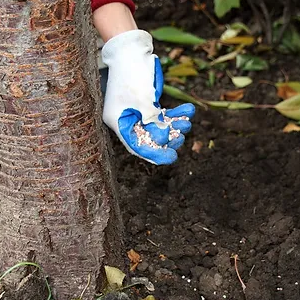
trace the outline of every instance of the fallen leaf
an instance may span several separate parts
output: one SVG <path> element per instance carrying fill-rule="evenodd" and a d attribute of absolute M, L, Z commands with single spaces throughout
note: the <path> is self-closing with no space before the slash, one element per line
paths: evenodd
<path fill-rule="evenodd" d="M 234 29 L 230 27 L 228 28 L 224 31 L 220 37 L 220 39 L 221 41 L 226 40 L 226 39 L 235 37 L 239 34 L 240 30 L 241 29 Z"/>
<path fill-rule="evenodd" d="M 259 71 L 268 69 L 269 66 L 267 61 L 264 60 L 259 57 L 247 54 L 238 54 L 236 58 L 236 67 L 246 71 Z"/>
<path fill-rule="evenodd" d="M 194 103 L 194 104 L 199 105 L 206 108 L 206 106 L 200 102 L 195 98 L 188 94 L 175 87 L 168 85 L 164 84 L 163 91 L 164 93 L 169 95 L 170 96 L 176 98 L 174 99 L 182 100 L 182 101 Z"/>
<path fill-rule="evenodd" d="M 286 133 L 288 133 L 294 131 L 300 131 L 300 126 L 299 126 L 294 123 L 288 123 L 283 129 L 282 131 Z"/>
<path fill-rule="evenodd" d="M 105 271 L 107 280 L 110 287 L 114 289 L 117 287 L 118 288 L 122 287 L 123 281 L 126 275 L 120 270 L 118 268 L 107 266 L 104 267 Z"/>
<path fill-rule="evenodd" d="M 215 146 L 215 144 L 213 140 L 210 140 L 209 143 L 208 147 L 209 149 L 213 149 Z"/>
<path fill-rule="evenodd" d="M 237 30 L 245 31 L 246 32 L 250 34 L 251 32 L 248 26 L 243 23 L 239 22 L 235 22 L 235 23 L 230 24 L 230 28 Z"/>
<path fill-rule="evenodd" d="M 182 78 L 176 77 L 165 77 L 165 81 L 168 82 L 178 83 L 181 84 L 185 84 L 186 80 Z"/>
<path fill-rule="evenodd" d="M 10 85 L 10 89 L 11 91 L 13 96 L 17 98 L 21 98 L 24 94 L 20 87 L 15 83 L 13 83 Z"/>
<path fill-rule="evenodd" d="M 252 45 L 255 41 L 255 38 L 252 36 L 237 36 L 233 37 L 230 37 L 222 40 L 222 43 L 227 44 L 236 44 L 241 45 L 239 44 L 250 46 L 248 45 Z"/>
<path fill-rule="evenodd" d="M 198 72 L 193 65 L 193 63 L 192 61 L 190 62 L 183 63 L 170 67 L 169 68 L 165 75 L 165 76 L 169 77 L 173 77 L 193 76 L 197 76 L 198 74 Z"/>
<path fill-rule="evenodd" d="M 277 96 L 283 99 L 287 99 L 300 93 L 298 92 L 291 87 L 287 84 L 284 84 L 277 87 Z"/>
<path fill-rule="evenodd" d="M 300 82 L 298 81 L 288 81 L 286 82 L 280 82 L 276 83 L 276 87 L 279 87 L 283 85 L 287 85 L 296 91 L 300 93 Z"/>
<path fill-rule="evenodd" d="M 216 56 L 218 52 L 217 47 L 217 40 L 212 40 L 205 43 L 200 46 L 206 53 L 207 51 L 208 57 L 214 57 Z"/>
<path fill-rule="evenodd" d="M 250 103 L 242 102 L 223 101 L 205 101 L 204 103 L 213 108 L 227 109 L 232 110 L 238 110 L 254 108 L 254 105 Z"/>
<path fill-rule="evenodd" d="M 199 37 L 183 31 L 177 28 L 169 26 L 170 27 L 162 27 L 151 31 L 152 36 L 156 39 L 160 41 L 176 43 L 181 44 L 193 45 L 197 45 L 201 44 L 205 42 L 205 40 Z"/>
<path fill-rule="evenodd" d="M 232 60 L 236 58 L 240 51 L 241 50 L 236 50 L 234 51 L 224 55 L 220 56 L 211 62 L 210 65 L 214 65 L 220 63 L 222 63 L 226 61 Z"/>
<path fill-rule="evenodd" d="M 253 82 L 251 78 L 246 76 L 238 76 L 234 77 L 231 77 L 231 79 L 234 85 L 239 88 L 243 88 L 249 85 Z"/>
<path fill-rule="evenodd" d="M 198 58 L 195 58 L 193 59 L 195 63 L 198 67 L 199 70 L 203 70 L 208 68 L 209 66 L 209 62 L 206 61 L 202 59 Z"/>
<path fill-rule="evenodd" d="M 160 254 L 159 257 L 162 261 L 165 261 L 167 258 L 167 256 L 163 254 Z"/>
<path fill-rule="evenodd" d="M 298 94 L 294 96 L 278 103 L 274 107 L 278 112 L 287 117 L 292 119 L 299 120 L 300 120 L 300 94 Z"/>
<path fill-rule="evenodd" d="M 203 142 L 199 141 L 194 141 L 192 148 L 192 152 L 193 151 L 199 154 L 201 150 L 203 147 Z"/>
<path fill-rule="evenodd" d="M 208 85 L 209 87 L 213 87 L 215 83 L 216 75 L 216 74 L 214 70 L 209 70 L 208 73 Z"/>
<path fill-rule="evenodd" d="M 149 295 L 145 298 L 141 300 L 155 300 L 155 297 L 153 295 Z"/>
<path fill-rule="evenodd" d="M 170 51 L 168 57 L 169 55 L 169 58 L 173 60 L 177 58 L 181 55 L 184 50 L 183 48 L 175 48 Z"/>
<path fill-rule="evenodd" d="M 220 100 L 237 101 L 241 100 L 244 96 L 244 89 L 236 89 L 238 90 L 233 90 L 227 91 L 221 94 L 220 99 Z"/>
<path fill-rule="evenodd" d="M 127 255 L 130 260 L 131 264 L 130 265 L 130 271 L 134 271 L 139 263 L 141 262 L 141 258 L 139 254 L 132 249 L 127 252 Z"/>
<path fill-rule="evenodd" d="M 179 62 L 182 63 L 189 63 L 187 62 L 191 63 L 192 66 L 193 64 L 193 60 L 190 56 L 182 55 L 179 57 Z"/>

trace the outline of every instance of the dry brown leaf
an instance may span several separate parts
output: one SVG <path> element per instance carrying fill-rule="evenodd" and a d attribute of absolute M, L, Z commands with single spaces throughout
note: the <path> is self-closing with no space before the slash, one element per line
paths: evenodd
<path fill-rule="evenodd" d="M 177 47 L 179 48 L 175 48 L 170 51 L 168 57 L 169 55 L 169 58 L 173 60 L 177 58 L 181 55 L 184 50 L 185 49 L 181 48 Z"/>
<path fill-rule="evenodd" d="M 182 79 L 178 77 L 165 77 L 165 81 L 168 82 L 178 83 L 181 84 L 185 84 L 185 80 Z"/>
<path fill-rule="evenodd" d="M 221 94 L 220 99 L 221 100 L 233 101 L 237 101 L 241 100 L 244 96 L 244 93 L 245 89 L 236 89 L 238 90 L 233 90 L 227 91 Z"/>
<path fill-rule="evenodd" d="M 141 261 L 141 259 L 140 254 L 139 254 L 135 251 L 132 249 L 130 249 L 127 253 L 128 257 L 132 263 L 137 263 Z"/>
<path fill-rule="evenodd" d="M 200 46 L 204 51 L 208 53 L 208 57 L 214 57 L 216 56 L 218 52 L 217 47 L 217 40 L 212 40 Z"/>
<path fill-rule="evenodd" d="M 194 4 L 193 6 L 193 10 L 196 11 L 201 11 L 206 9 L 206 4 L 205 3 L 201 3 L 199 4 Z"/>
<path fill-rule="evenodd" d="M 283 99 L 287 99 L 291 97 L 297 95 L 295 94 L 299 94 L 299 92 L 298 92 L 291 87 L 287 84 L 280 85 L 282 86 L 277 87 L 277 96 Z"/>
<path fill-rule="evenodd" d="M 182 55 L 179 57 L 179 62 L 182 63 L 190 63 L 188 64 L 193 65 L 193 60 L 190 56 Z"/>
<path fill-rule="evenodd" d="M 282 131 L 286 133 L 288 133 L 294 131 L 300 131 L 300 126 L 299 126 L 294 123 L 288 123 L 283 129 Z"/>
<path fill-rule="evenodd" d="M 159 257 L 162 261 L 165 261 L 167 258 L 167 256 L 163 254 L 160 254 Z"/>
<path fill-rule="evenodd" d="M 139 254 L 135 251 L 132 249 L 127 252 L 128 259 L 129 258 L 131 263 L 130 264 L 130 271 L 134 271 L 138 265 L 141 261 L 141 259 L 140 254 Z"/>
<path fill-rule="evenodd" d="M 194 141 L 192 148 L 192 152 L 193 151 L 197 153 L 201 153 L 200 152 L 203 146 L 203 142 L 199 141 Z"/>
<path fill-rule="evenodd" d="M 16 84 L 14 83 L 10 85 L 10 89 L 12 93 L 13 96 L 17 98 L 21 98 L 24 94 L 20 87 Z"/>

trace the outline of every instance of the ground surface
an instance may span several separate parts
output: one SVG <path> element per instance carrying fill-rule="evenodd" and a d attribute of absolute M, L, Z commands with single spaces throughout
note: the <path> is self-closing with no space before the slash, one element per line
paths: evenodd
<path fill-rule="evenodd" d="M 122 146 L 117 143 L 115 154 L 119 163 L 117 167 L 126 233 L 126 246 L 128 250 L 132 248 L 141 254 L 143 261 L 132 275 L 148 277 L 155 285 L 155 296 L 157 300 L 201 299 L 262 300 L 300 300 L 300 199 L 299 195 L 300 181 L 300 162 L 299 133 L 281 133 L 282 128 L 287 124 L 288 120 L 272 110 L 226 111 L 204 111 L 198 108 L 194 119 L 192 132 L 187 136 L 185 145 L 180 149 L 178 162 L 172 166 L 156 167 L 142 161 L 126 153 Z M 276 103 L 278 100 L 274 86 L 258 84 L 260 79 L 275 81 L 283 80 L 282 68 L 286 71 L 292 80 L 300 80 L 299 64 L 295 64 L 296 58 L 291 56 L 275 56 L 276 60 L 269 71 L 250 74 L 255 81 L 247 90 L 245 100 L 254 103 Z M 172 13 L 169 9 L 160 11 L 160 15 L 150 23 L 144 22 L 152 13 L 157 16 L 157 11 L 148 5 L 146 10 L 140 10 L 138 14 L 142 28 L 151 29 L 175 19 L 182 24 L 187 24 L 190 30 L 196 26 L 198 33 L 200 24 L 208 21 L 189 12 L 189 19 L 185 14 L 185 9 Z M 199 78 L 189 83 L 198 95 L 206 99 L 218 99 L 222 89 L 232 88 L 227 78 L 223 79 L 212 88 L 205 86 L 205 79 Z M 233 255 L 238 255 L 237 267 L 246 287 L 244 294 L 235 269 Z M 164 96 L 162 100 L 163 106 L 173 107 L 181 103 Z M 199 154 L 191 150 L 194 141 L 201 141 L 204 145 Z M 209 140 L 214 140 L 214 148 L 208 149 Z M 155 47 L 160 51 L 162 44 L 158 43 Z M 202 36 L 209 34 L 204 30 Z"/>

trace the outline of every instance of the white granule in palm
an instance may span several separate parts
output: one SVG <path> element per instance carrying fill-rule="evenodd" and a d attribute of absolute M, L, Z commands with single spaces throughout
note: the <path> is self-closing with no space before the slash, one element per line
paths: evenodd
<path fill-rule="evenodd" d="M 133 128 L 138 138 L 138 146 L 145 145 L 147 145 L 153 148 L 158 149 L 163 148 L 167 148 L 167 145 L 161 146 L 157 144 L 151 139 L 150 134 L 150 133 L 143 128 L 141 121 L 137 122 Z M 180 130 L 178 128 L 177 130 L 173 128 L 172 123 L 172 122 L 181 120 L 185 120 L 188 121 L 189 119 L 188 117 L 184 116 L 171 118 L 166 116 L 165 115 L 166 110 L 162 108 L 162 113 L 164 118 L 164 122 L 170 127 L 169 140 L 170 141 L 174 139 L 174 138 L 178 138 L 180 134 Z"/>

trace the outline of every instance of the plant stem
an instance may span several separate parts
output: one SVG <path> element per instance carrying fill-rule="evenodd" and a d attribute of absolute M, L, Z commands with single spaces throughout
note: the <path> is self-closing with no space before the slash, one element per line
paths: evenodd
<path fill-rule="evenodd" d="M 199 0 L 192 0 L 195 4 L 197 8 L 197 10 L 202 11 L 203 13 L 217 29 L 218 28 L 221 26 L 210 13 L 206 10 L 205 6 L 202 6 Z"/>

